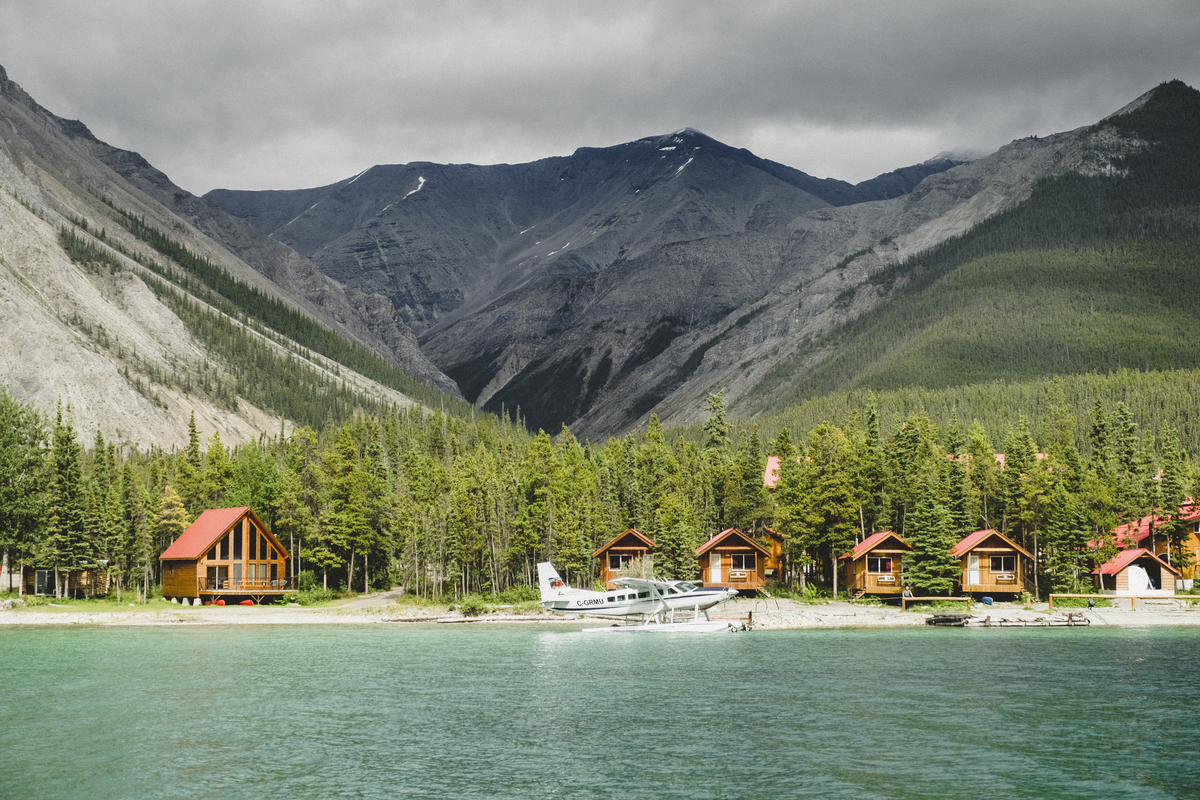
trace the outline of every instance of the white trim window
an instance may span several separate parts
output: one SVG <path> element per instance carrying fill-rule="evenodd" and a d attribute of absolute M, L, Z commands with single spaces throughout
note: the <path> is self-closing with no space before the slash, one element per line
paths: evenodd
<path fill-rule="evenodd" d="M 756 554 L 752 552 L 748 553 L 731 553 L 731 570 L 740 571 L 754 571 L 756 568 Z"/>
<path fill-rule="evenodd" d="M 892 574 L 893 570 L 893 564 L 891 556 L 878 556 L 880 557 L 867 556 L 867 572 L 871 574 Z"/>
<path fill-rule="evenodd" d="M 610 571 L 620 571 L 624 565 L 635 559 L 632 554 L 611 552 L 608 555 L 608 563 Z"/>
<path fill-rule="evenodd" d="M 1016 555 L 992 555 L 990 558 L 990 571 L 993 573 L 1014 573 L 1016 570 Z"/>

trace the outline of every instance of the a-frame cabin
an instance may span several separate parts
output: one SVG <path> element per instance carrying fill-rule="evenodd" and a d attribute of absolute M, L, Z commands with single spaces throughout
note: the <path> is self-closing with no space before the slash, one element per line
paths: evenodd
<path fill-rule="evenodd" d="M 208 509 L 160 556 L 164 597 L 208 601 L 245 598 L 260 602 L 267 598 L 283 595 L 290 590 L 287 574 L 288 552 L 250 508 Z"/>

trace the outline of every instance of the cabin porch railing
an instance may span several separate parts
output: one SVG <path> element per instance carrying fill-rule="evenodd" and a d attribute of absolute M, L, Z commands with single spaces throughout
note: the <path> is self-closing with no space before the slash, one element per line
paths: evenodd
<path fill-rule="evenodd" d="M 282 592 L 289 590 L 289 578 L 281 578 L 273 580 L 267 579 L 199 578 L 198 583 L 198 593 L 235 593 L 254 594 L 261 593 Z"/>

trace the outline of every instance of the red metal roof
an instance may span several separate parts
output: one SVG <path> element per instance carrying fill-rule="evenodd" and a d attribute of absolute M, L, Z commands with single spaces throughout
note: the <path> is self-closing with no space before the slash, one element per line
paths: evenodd
<path fill-rule="evenodd" d="M 997 536 L 1027 557 L 1032 558 L 1032 554 L 999 532 L 993 529 L 983 529 L 967 535 L 954 546 L 952 553 L 955 558 L 960 558 L 971 550 L 978 546 L 985 540 L 993 535 Z"/>
<path fill-rule="evenodd" d="M 847 559 L 856 560 L 860 558 L 880 544 L 888 537 L 894 537 L 904 548 L 912 550 L 911 546 L 901 537 L 893 531 L 881 531 L 873 534 L 869 536 L 860 543 L 856 545 L 852 551 L 840 557 L 842 559 Z"/>
<path fill-rule="evenodd" d="M 182 559 L 197 559 L 210 549 L 214 542 L 227 531 L 248 512 L 253 515 L 249 507 L 222 509 L 205 510 L 161 556 L 159 560 Z M 254 515 L 256 524 L 265 532 L 266 528 Z"/>
<path fill-rule="evenodd" d="M 1143 556 L 1149 556 L 1175 575 L 1181 575 L 1179 571 L 1145 548 L 1136 548 L 1123 551 L 1107 562 L 1093 570 L 1091 574 L 1111 575 L 1119 572 Z"/>
<path fill-rule="evenodd" d="M 1140 519 L 1117 526 L 1112 530 L 1111 539 L 1115 545 L 1122 548 L 1136 547 L 1149 537 L 1152 523 L 1155 530 L 1159 529 L 1166 521 L 1162 515 L 1149 515 Z M 1200 518 L 1200 505 L 1193 504 L 1190 500 L 1181 506 L 1179 518 L 1184 521 L 1194 521 Z M 1096 547 L 1104 543 L 1100 540 L 1094 540 L 1088 545 Z"/>
<path fill-rule="evenodd" d="M 729 528 L 717 534 L 696 549 L 697 555 L 701 555 L 724 539 L 736 534 L 754 548 L 760 551 L 765 555 L 770 555 L 769 551 L 764 547 L 736 528 Z"/>

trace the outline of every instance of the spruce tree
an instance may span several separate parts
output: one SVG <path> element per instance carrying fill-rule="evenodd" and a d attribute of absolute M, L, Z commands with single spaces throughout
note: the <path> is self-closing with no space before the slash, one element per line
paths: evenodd
<path fill-rule="evenodd" d="M 48 480 L 47 465 L 43 450 L 45 434 L 41 418 L 32 408 L 13 399 L 4 388 L 0 386 L 0 547 L 11 574 L 27 559 L 31 557 L 44 529 L 47 484 Z"/>
<path fill-rule="evenodd" d="M 69 571 L 79 569 L 94 555 L 87 537 L 86 497 L 81 468 L 81 453 L 71 421 L 64 419 L 60 401 L 56 414 L 52 437 L 51 470 L 48 515 L 49 519 L 47 535 L 40 556 L 41 563 L 55 570 L 55 595 L 60 598 L 68 589 Z"/>
<path fill-rule="evenodd" d="M 934 502 L 932 491 L 927 486 L 919 495 L 916 505 L 910 513 L 905 538 L 913 546 L 913 551 L 905 556 L 907 568 L 905 578 L 917 595 L 949 595 L 960 578 L 960 562 L 953 557 L 952 550 L 956 540 L 951 531 L 951 516 L 943 506 Z"/>

